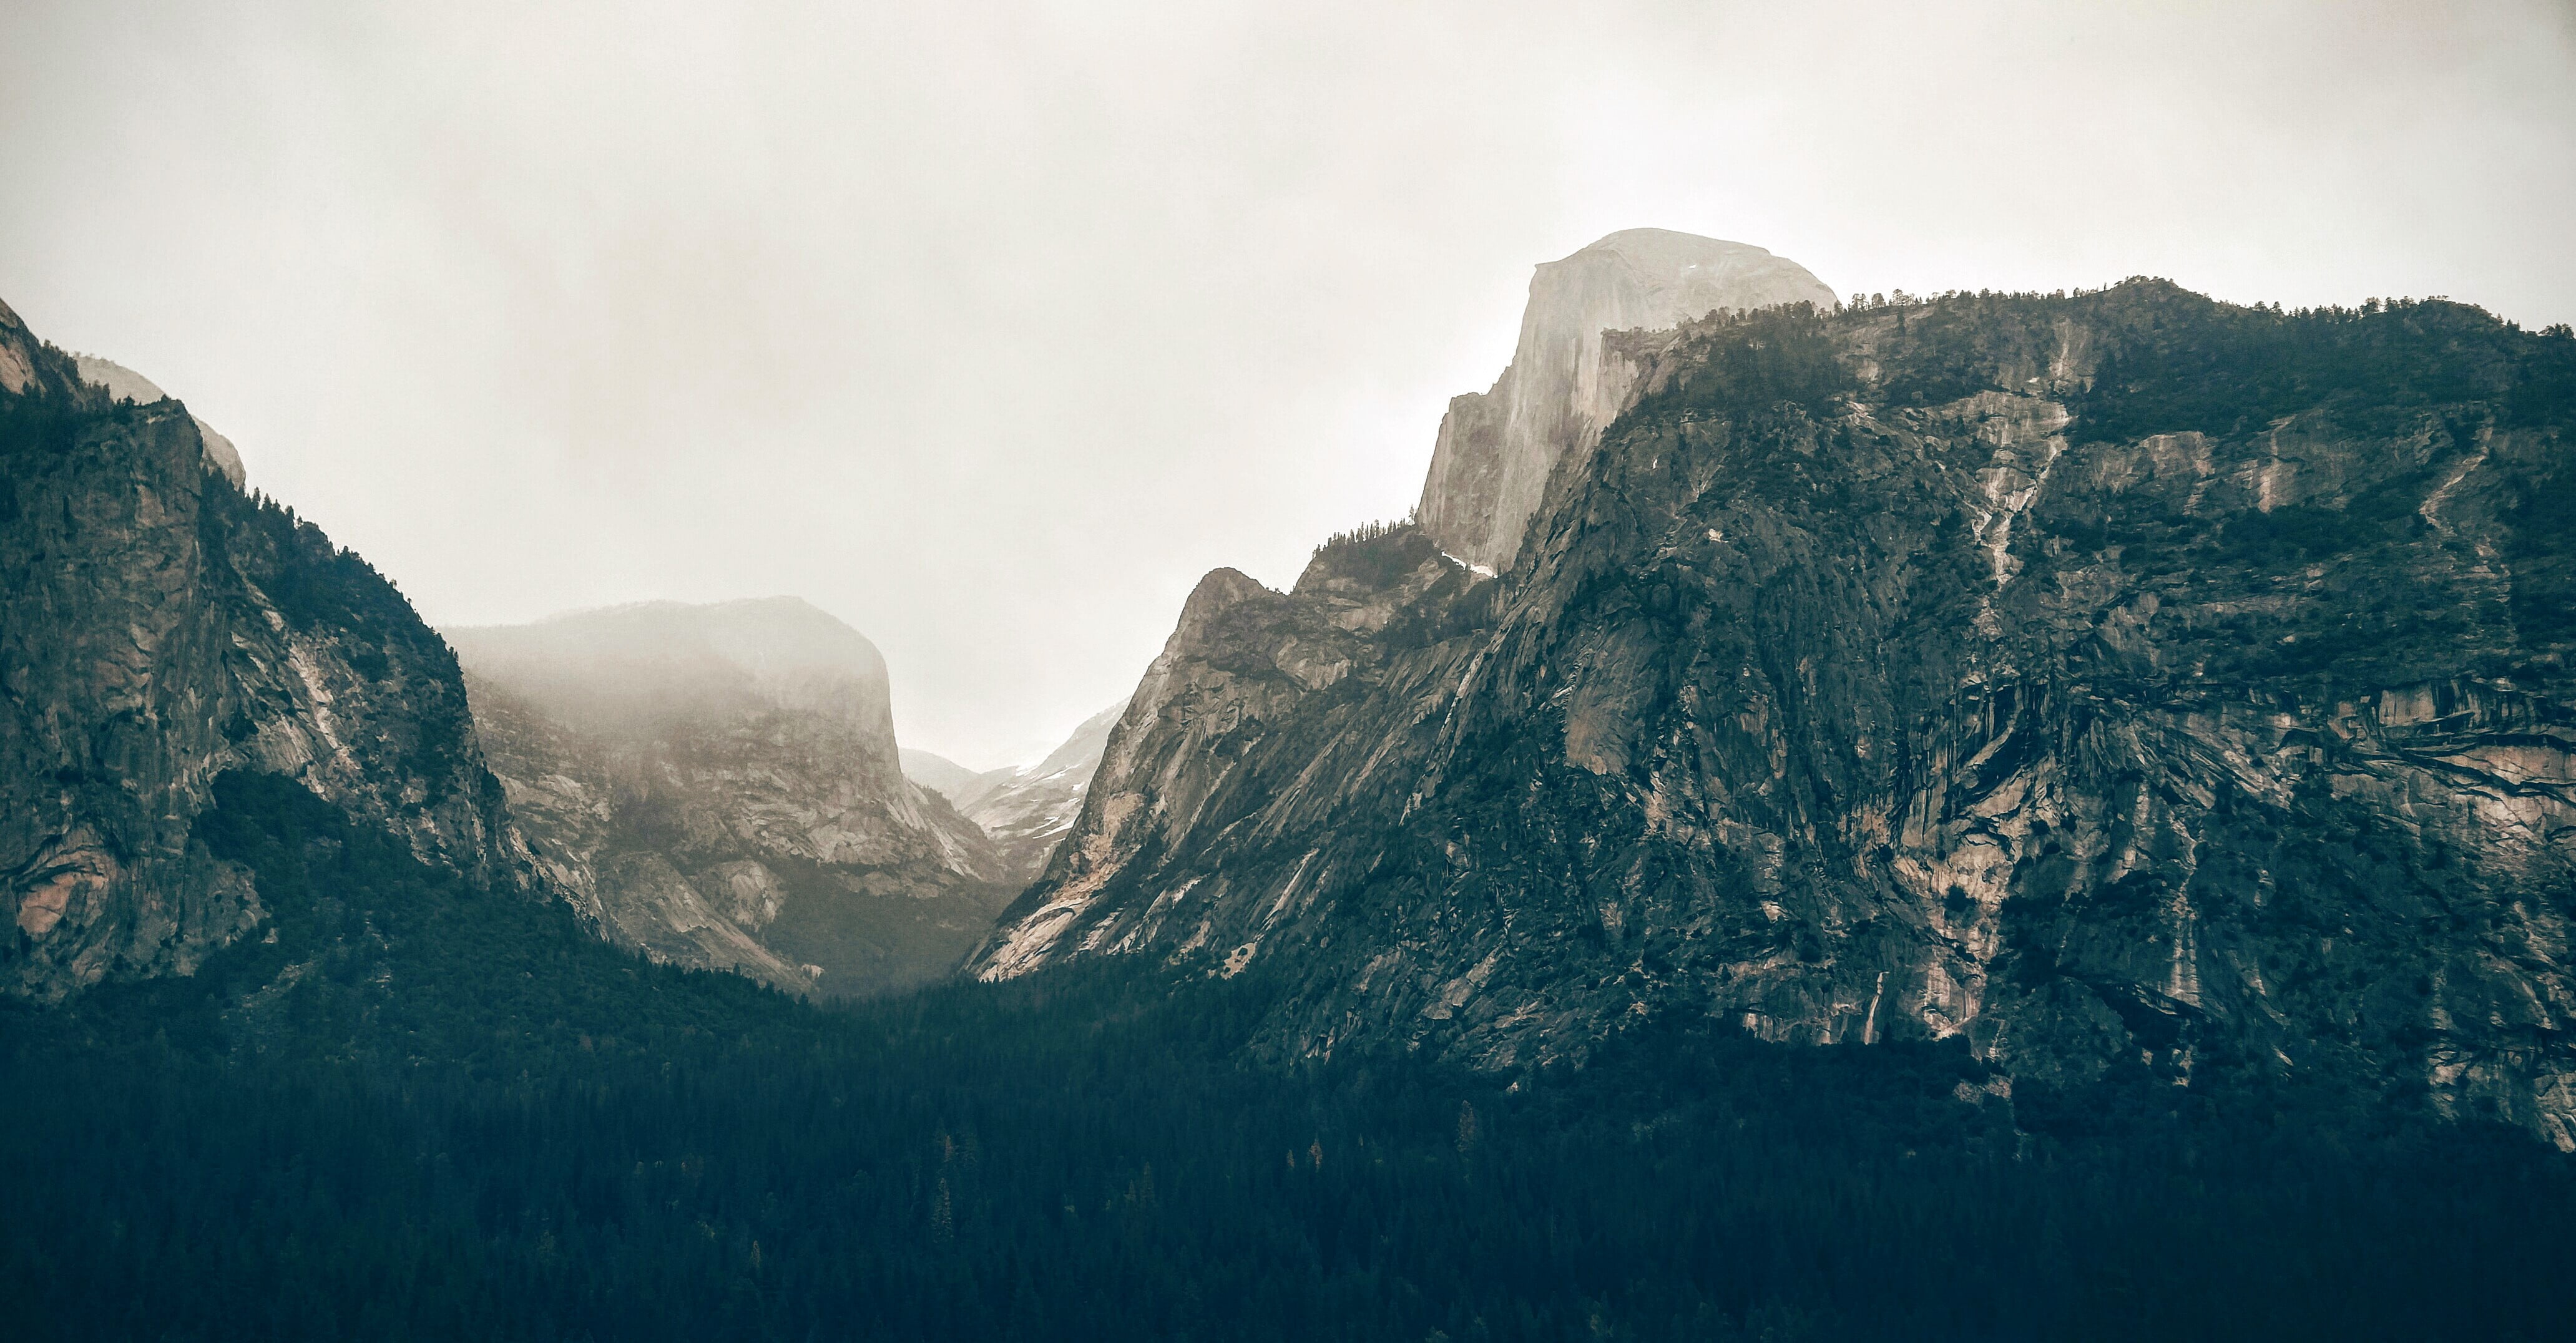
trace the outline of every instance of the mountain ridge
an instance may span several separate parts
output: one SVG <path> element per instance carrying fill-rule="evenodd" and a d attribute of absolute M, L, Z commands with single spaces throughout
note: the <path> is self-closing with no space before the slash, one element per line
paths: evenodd
<path fill-rule="evenodd" d="M 1616 426 L 1553 473 L 1523 563 L 1485 580 L 1419 527 L 1324 551 L 1285 595 L 1224 569 L 1203 580 L 1120 725 L 1072 835 L 969 963 L 984 978 L 1123 953 L 1164 974 L 1229 976 L 1265 963 L 1296 985 L 1263 1034 L 1281 1061 L 1391 1048 L 1508 1070 L 1581 1057 L 1632 1022 L 1708 1015 L 1777 1041 L 1956 1036 L 2019 1080 L 2074 1085 L 2126 1057 L 2187 1085 L 2198 1071 L 2316 1071 L 2424 1092 L 2447 1114 L 2490 1114 L 2576 1146 L 2576 989 L 2562 966 L 2576 858 L 2576 714 L 2565 675 L 2576 526 L 2576 343 L 2440 302 L 2294 314 L 2217 304 L 2163 282 L 2135 281 L 2087 295 L 1964 295 L 1831 313 L 1799 306 L 1603 338 L 1634 379 Z"/>
<path fill-rule="evenodd" d="M 961 811 L 993 840 L 1016 881 L 1023 884 L 1036 878 L 1073 824 L 1125 705 L 1122 701 L 1083 721 L 1066 739 L 1033 765 L 982 775 L 975 790 L 959 803 Z"/>

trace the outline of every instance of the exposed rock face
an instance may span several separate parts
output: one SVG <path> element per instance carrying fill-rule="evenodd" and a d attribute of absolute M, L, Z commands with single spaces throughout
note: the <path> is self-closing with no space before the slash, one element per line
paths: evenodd
<path fill-rule="evenodd" d="M 1536 268 L 1513 361 L 1489 392 L 1455 397 L 1443 421 L 1417 516 L 1424 531 L 1447 552 L 1490 571 L 1511 567 L 1555 465 L 1567 455 L 1585 453 L 1626 402 L 1638 368 L 1623 359 L 1603 357 L 1605 331 L 1668 329 L 1709 313 L 1805 302 L 1829 309 L 1837 302 L 1833 291 L 1799 265 L 1757 247 L 1662 230 L 1640 229 L 1614 233 L 1565 258 Z"/>
<path fill-rule="evenodd" d="M 1116 731 L 1074 833 L 969 964 L 988 979 L 1074 956 L 1132 953 L 1189 975 L 1270 964 L 1294 986 L 1265 1037 L 1283 1058 L 1396 1046 L 1503 1069 L 1573 1055 L 1627 1023 L 1687 1012 L 1791 1042 L 1958 1035 L 2019 1078 L 2072 1082 L 2141 1059 L 2181 1083 L 2223 1071 L 2302 1071 L 2426 1092 L 2451 1113 L 2502 1116 L 2576 1148 L 2576 681 L 2576 338 L 2526 334 L 2454 304 L 2307 316 L 2229 307 L 2144 280 L 2101 293 L 1728 318 L 1611 342 L 1641 372 L 1618 425 L 1556 477 L 1519 566 L 1481 580 L 1411 530 L 1321 553 L 1290 595 L 1222 570 L 1203 581 Z"/>
<path fill-rule="evenodd" d="M 1036 878 L 1073 824 L 1114 729 L 1124 710 L 1124 704 L 1106 709 L 1077 727 L 1067 740 L 1034 765 L 982 777 L 957 805 L 993 841 L 1012 880 L 1021 886 Z"/>
<path fill-rule="evenodd" d="M 793 991 L 855 996 L 919 982 L 951 970 L 1015 888 L 986 838 L 939 797 L 908 781 L 899 767 L 884 660 L 862 635 L 800 600 L 780 598 L 703 606 L 657 603 L 575 614 L 530 625 L 450 631 L 468 676 L 482 744 L 554 880 L 616 940 L 673 963 L 734 970 Z"/>
<path fill-rule="evenodd" d="M 416 856 L 490 886 L 529 889 L 535 874 L 476 746 L 459 673 L 447 647 L 371 567 L 274 503 L 250 499 L 211 462 L 200 427 L 178 402 L 120 403 L 0 306 L 0 901 L 12 918 L 0 935 L 0 985 L 11 993 L 53 1000 L 103 978 L 189 972 L 207 952 L 257 925 L 263 913 L 243 873 L 209 856 L 191 833 L 216 774 L 239 768 L 290 775 L 355 816 L 407 838 Z"/>
<path fill-rule="evenodd" d="M 141 406 L 172 399 L 154 383 L 128 368 L 96 355 L 74 354 L 74 358 L 79 378 L 106 390 L 112 400 L 131 400 Z M 200 437 L 208 465 L 225 476 L 236 487 L 246 486 L 246 475 L 239 453 L 231 441 L 203 420 L 190 415 Z"/>

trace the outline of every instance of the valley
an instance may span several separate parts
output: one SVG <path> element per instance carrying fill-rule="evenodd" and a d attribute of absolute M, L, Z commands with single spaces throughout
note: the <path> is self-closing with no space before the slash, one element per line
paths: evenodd
<path fill-rule="evenodd" d="M 593 607 L 522 624 L 431 628 L 387 576 L 245 480 L 240 451 L 138 373 L 53 347 L 0 307 L 0 895 L 0 1084 L 19 1134 L 0 1167 L 0 1287 L 26 1337 L 1805 1339 L 2550 1336 L 2576 1207 L 2576 681 L 2576 338 L 2440 300 L 2283 312 L 2138 278 L 2095 291 L 1848 299 L 1761 247 L 1628 229 L 1536 269 L 1510 366 L 1448 407 L 1414 515 L 1329 536 L 1284 592 L 1228 567 L 1200 579 L 1137 685 L 1036 762 L 980 771 L 897 741 L 889 660 L 868 635 L 798 596 Z"/>

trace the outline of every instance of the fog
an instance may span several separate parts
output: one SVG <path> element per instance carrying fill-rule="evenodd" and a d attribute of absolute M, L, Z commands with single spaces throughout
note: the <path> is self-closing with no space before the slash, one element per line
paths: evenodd
<path fill-rule="evenodd" d="M 640 599 L 800 595 L 868 634 L 889 661 L 901 740 L 981 767 L 1030 758 L 1134 684 L 1200 573 L 1227 564 L 1284 586 L 1327 532 L 1411 506 L 1448 396 L 1487 387 L 1509 357 L 1529 268 L 1621 227 L 1658 226 L 1755 243 L 1803 263 L 1839 291 L 2073 287 L 2156 273 L 2221 297 L 2302 305 L 2441 293 L 2531 324 L 2576 319 L 2576 9 L 2566 5 L 1286 5 L 183 4 L 14 0 L 0 11 L 0 296 L 55 343 L 108 355 L 159 382 L 238 444 L 252 480 L 364 553 L 440 625 L 487 624 Z"/>

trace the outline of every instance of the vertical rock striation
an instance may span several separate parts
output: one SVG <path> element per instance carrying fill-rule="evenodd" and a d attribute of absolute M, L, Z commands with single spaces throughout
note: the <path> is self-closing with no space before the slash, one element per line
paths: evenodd
<path fill-rule="evenodd" d="M 1958 296 L 1927 304 L 1718 317 L 1608 343 L 1639 372 L 1614 427 L 1557 472 L 1510 572 L 1485 580 L 1416 528 L 1323 549 L 1291 594 L 1222 570 L 1205 579 L 1115 732 L 1075 830 L 969 965 L 996 979 L 1072 957 L 1130 954 L 1175 974 L 1232 974 L 1265 963 L 1289 985 L 1263 1037 L 1282 1058 L 1397 1047 L 1503 1069 L 1581 1055 L 1626 1024 L 1684 1013 L 1789 1042 L 1956 1036 L 2020 1080 L 2066 1085 L 2140 1062 L 2185 1085 L 2216 1075 L 2298 1073 L 2425 1096 L 2450 1113 L 2505 1118 L 2576 1149 L 2576 679 L 2576 342 L 2442 302 L 2299 314 L 2217 304 L 2155 281 L 2082 296 Z"/>
<path fill-rule="evenodd" d="M 1617 357 L 1605 359 L 1605 331 L 1660 330 L 1721 310 L 1741 311 L 1803 301 L 1830 310 L 1836 295 L 1802 267 L 1757 247 L 1652 228 L 1616 232 L 1560 260 L 1537 267 L 1512 363 L 1488 392 L 1455 397 L 1444 416 L 1417 515 L 1422 528 L 1442 549 L 1490 572 L 1512 566 L 1524 533 L 1558 460 L 1587 451 L 1625 402 L 1638 369 Z"/>
<path fill-rule="evenodd" d="M 243 873 L 211 857 L 191 833 L 217 775 L 235 768 L 289 775 L 358 818 L 405 838 L 416 857 L 489 886 L 532 890 L 533 869 L 474 741 L 462 683 L 451 652 L 373 568 L 276 504 L 244 495 L 184 405 L 112 395 L 0 306 L 0 898 L 12 920 L 0 934 L 0 984 L 14 994 L 52 1000 L 105 978 L 188 972 L 212 949 L 258 925 L 263 912 Z"/>

